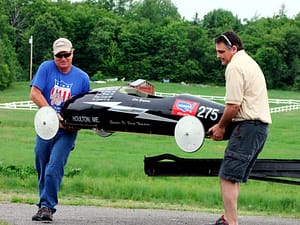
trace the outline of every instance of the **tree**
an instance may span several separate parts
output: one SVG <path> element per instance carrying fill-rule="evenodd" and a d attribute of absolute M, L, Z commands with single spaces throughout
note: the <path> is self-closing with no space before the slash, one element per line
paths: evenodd
<path fill-rule="evenodd" d="M 129 15 L 131 15 L 133 20 L 139 21 L 145 19 L 154 24 L 161 25 L 168 23 L 171 20 L 180 20 L 180 15 L 178 12 L 177 7 L 170 1 L 172 0 L 143 0 L 142 2 L 138 2 L 137 4 L 133 6 L 129 13 Z"/>
<path fill-rule="evenodd" d="M 69 38 L 64 32 L 62 28 L 63 28 L 61 24 L 57 18 L 50 13 L 46 13 L 37 17 L 34 26 L 25 34 L 24 34 L 22 42 L 27 50 L 27 52 L 24 48 L 24 55 L 25 57 L 23 63 L 29 66 L 29 57 L 28 59 L 29 52 L 29 48 L 28 41 L 31 34 L 34 40 L 33 47 L 33 72 L 35 72 L 40 64 L 45 60 L 49 60 L 53 58 L 52 49 L 52 43 L 58 38 L 62 36 Z"/>
<path fill-rule="evenodd" d="M 89 40 L 92 32 L 100 19 L 102 19 L 101 14 L 109 13 L 107 11 L 98 7 L 97 8 L 98 4 L 94 3 L 81 3 L 71 4 L 67 2 L 64 2 L 55 4 L 56 10 L 52 13 L 57 19 L 60 23 L 60 28 L 63 33 L 68 36 L 69 39 L 72 40 L 75 50 L 75 55 L 73 61 L 75 65 L 85 70 L 91 77 L 95 71 L 90 69 L 94 64 L 90 62 L 97 62 L 95 61 L 90 61 L 94 58 L 89 57 L 95 53 L 90 49 L 88 47 L 90 41 L 94 42 L 94 40 Z"/>
<path fill-rule="evenodd" d="M 261 47 L 263 48 L 259 48 L 255 56 L 254 57 L 262 68 L 265 76 L 268 87 L 269 88 L 282 88 L 286 85 L 284 84 L 286 83 L 282 82 L 283 78 L 287 72 L 287 66 L 283 63 L 282 55 L 276 49 L 268 47 Z"/>
<path fill-rule="evenodd" d="M 90 0 L 75 2 L 68 0 L 53 1 L 49 0 L 0 0 L 0 65 L 1 69 L 0 80 L 0 87 L 4 88 L 14 79 L 28 80 L 30 46 L 27 39 L 32 35 L 34 40 L 33 49 L 33 70 L 35 71 L 41 62 L 47 59 L 52 59 L 52 44 L 55 39 L 62 36 L 71 39 L 76 50 L 73 63 L 86 71 L 91 77 L 95 74 L 98 78 L 115 77 L 131 80 L 141 78 L 152 80 L 170 79 L 174 82 L 184 82 L 210 83 L 220 85 L 224 84 L 224 67 L 216 57 L 214 38 L 225 31 L 232 30 L 236 31 L 242 38 L 246 51 L 258 61 L 266 76 L 269 87 L 274 88 L 299 89 L 300 77 L 299 73 L 300 69 L 300 12 L 294 19 L 290 19 L 286 16 L 284 4 L 280 9 L 278 13 L 271 18 L 261 18 L 257 16 L 250 20 L 245 20 L 243 25 L 239 18 L 223 8 L 210 11 L 201 21 L 196 13 L 192 22 L 180 17 L 176 6 L 169 0 Z"/>
<path fill-rule="evenodd" d="M 0 33 L 0 63 L 1 67 L 0 76 L 0 89 L 3 89 L 7 87 L 11 84 L 11 82 L 20 77 L 22 72 L 22 69 L 17 59 L 17 55 L 14 48 L 13 43 L 9 40 L 14 37 L 13 27 L 9 26 L 8 19 L 8 14 L 5 7 L 6 2 L 2 1 L 0 3 L 1 8 L 0 9 L 0 28 L 1 32 Z"/>
<path fill-rule="evenodd" d="M 90 34 L 86 42 L 86 52 L 88 52 L 88 59 L 90 63 L 89 65 L 85 65 L 86 70 L 91 76 L 96 73 L 101 73 L 106 77 L 110 77 L 121 76 L 118 71 L 120 66 L 122 66 L 122 54 L 118 49 L 120 28 L 122 24 L 122 20 L 114 14 L 110 12 L 101 11 L 98 15 L 98 21 L 96 25 Z"/>
<path fill-rule="evenodd" d="M 238 19 L 238 17 L 233 15 L 232 12 L 222 9 L 217 9 L 212 11 L 205 15 L 202 22 L 202 26 L 207 30 L 209 39 L 210 38 L 214 38 L 219 35 L 226 31 L 231 30 L 238 32 L 242 29 L 242 25 L 240 19 Z"/>
<path fill-rule="evenodd" d="M 270 88 L 283 88 L 287 89 L 293 87 L 297 69 L 298 64 L 293 61 L 298 59 L 299 57 L 300 46 L 298 42 L 300 35 L 299 30 L 300 26 L 285 16 L 275 16 L 272 18 L 263 18 L 259 20 L 249 22 L 242 33 L 242 37 L 245 41 L 244 46 L 250 54 L 262 64 L 261 66 L 266 76 Z"/>
<path fill-rule="evenodd" d="M 120 71 L 120 75 L 126 78 L 131 80 L 139 78 L 149 79 L 153 79 L 153 73 L 151 63 L 151 53 L 152 51 L 156 52 L 155 49 L 150 49 L 150 46 L 153 46 L 153 35 L 151 28 L 154 28 L 147 20 L 142 22 L 134 22 L 134 26 L 130 25 L 123 24 L 122 31 L 119 36 L 119 46 L 123 56 L 122 59 L 123 65 Z"/>
<path fill-rule="evenodd" d="M 11 73 L 7 64 L 4 59 L 5 58 L 4 54 L 5 55 L 3 51 L 4 47 L 4 46 L 1 40 L 0 41 L 0 90 L 2 90 L 9 86 L 11 82 Z"/>

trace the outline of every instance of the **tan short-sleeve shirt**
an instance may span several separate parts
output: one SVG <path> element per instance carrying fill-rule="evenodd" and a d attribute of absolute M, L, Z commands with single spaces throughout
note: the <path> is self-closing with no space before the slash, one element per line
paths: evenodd
<path fill-rule="evenodd" d="M 226 91 L 225 102 L 228 104 L 236 104 L 240 105 L 240 109 L 238 113 L 234 119 L 235 121 L 248 120 L 259 120 L 268 124 L 272 123 L 269 107 L 267 90 L 265 78 L 263 73 L 259 66 L 244 50 L 240 50 L 235 54 L 226 68 L 225 74 L 226 84 Z"/>

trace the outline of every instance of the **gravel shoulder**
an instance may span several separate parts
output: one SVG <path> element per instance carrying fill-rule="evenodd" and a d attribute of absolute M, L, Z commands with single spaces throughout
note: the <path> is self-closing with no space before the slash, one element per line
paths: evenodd
<path fill-rule="evenodd" d="M 78 206 L 58 205 L 57 211 L 54 215 L 54 221 L 50 224 L 69 225 L 93 225 L 97 224 L 102 225 L 203 225 L 206 223 L 215 221 L 220 215 L 198 212 L 167 210 L 135 209 L 128 209 L 112 208 L 88 206 Z M 40 222 L 31 221 L 31 216 L 35 213 L 37 209 L 35 205 L 8 203 L 0 203 L 0 220 L 8 223 L 11 225 L 31 225 L 44 224 Z M 240 216 L 240 225 L 300 225 L 300 219 L 289 219 L 268 217 L 256 216 Z"/>

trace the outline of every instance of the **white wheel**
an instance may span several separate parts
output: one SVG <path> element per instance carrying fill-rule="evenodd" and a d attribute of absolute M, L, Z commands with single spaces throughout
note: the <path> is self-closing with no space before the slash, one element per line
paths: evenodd
<path fill-rule="evenodd" d="M 202 123 L 200 120 L 193 116 L 183 116 L 177 123 L 175 127 L 175 131 L 174 134 L 177 145 L 184 151 L 190 153 L 199 150 L 203 143 L 205 138 L 205 131 Z"/>
<path fill-rule="evenodd" d="M 53 108 L 49 106 L 45 106 L 45 107 L 40 108 L 35 115 L 34 122 L 34 124 L 35 130 L 38 136 L 45 140 L 49 140 L 55 136 L 59 128 L 59 120 L 56 112 Z"/>

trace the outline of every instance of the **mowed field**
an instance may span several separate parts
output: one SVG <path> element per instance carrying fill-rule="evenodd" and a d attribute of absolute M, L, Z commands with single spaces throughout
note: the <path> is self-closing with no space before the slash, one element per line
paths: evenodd
<path fill-rule="evenodd" d="M 133 208 L 155 208 L 221 212 L 222 204 L 217 177 L 148 177 L 144 172 L 144 157 L 168 153 L 187 158 L 222 158 L 227 141 L 217 142 L 206 140 L 200 151 L 193 153 L 184 153 L 178 148 L 173 137 L 123 133 L 116 133 L 107 138 L 101 138 L 91 131 L 87 130 L 80 130 L 78 137 L 75 150 L 71 153 L 60 193 L 60 203 L 75 205 L 94 205 Z M 35 136 L 33 120 L 36 111 L 14 110 L 0 109 L 0 201 L 20 202 L 34 204 L 38 198 L 37 180 L 34 168 L 34 155 L 33 151 Z M 300 186 L 250 180 L 247 184 L 242 185 L 239 202 L 240 214 L 249 215 L 270 215 L 300 218 Z M 260 158 L 277 159 L 300 159 L 300 141 L 299 137 L 300 125 L 300 110 L 272 114 L 273 123 L 270 127 L 269 137 Z M 186 93 L 204 95 L 224 96 L 224 87 L 198 85 L 165 84 L 153 82 L 157 92 Z M 10 88 L 0 92 L 0 103 L 16 101 L 27 101 L 30 89 L 27 82 L 13 83 Z M 300 92 L 269 90 L 269 97 L 281 99 L 300 99 Z M 119 82 L 102 84 L 112 86 L 126 84 Z M 101 86 L 98 84 L 92 84 L 93 88 Z M 280 105 L 270 105 L 275 107 Z"/>

